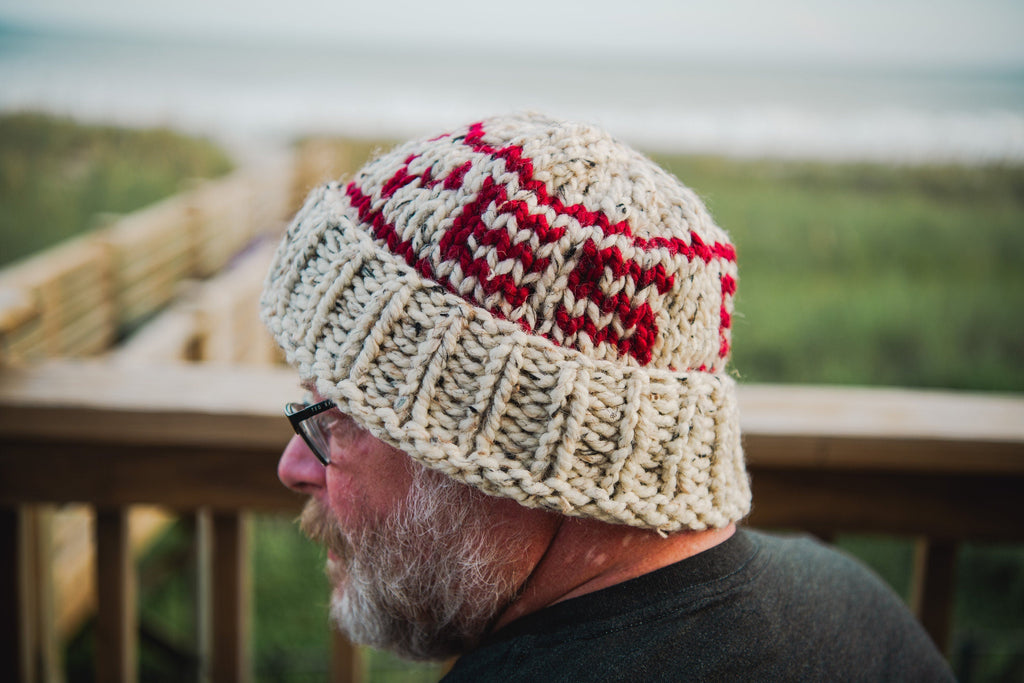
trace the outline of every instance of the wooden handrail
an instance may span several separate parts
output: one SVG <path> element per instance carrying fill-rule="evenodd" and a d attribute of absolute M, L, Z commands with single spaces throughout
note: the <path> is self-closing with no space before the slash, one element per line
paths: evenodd
<path fill-rule="evenodd" d="M 185 279 L 207 277 L 219 271 L 255 239 L 280 232 L 291 210 L 288 206 L 293 165 L 290 152 L 241 169 L 228 176 L 209 181 L 144 208 L 0 269 L 0 366 L 44 358 L 94 355 L 110 349 L 123 332 L 134 328 L 175 299 Z"/>
<path fill-rule="evenodd" d="M 286 367 L 169 363 L 124 367 L 99 360 L 56 360 L 29 367 L 4 369 L 0 376 L 0 438 L 188 446 L 279 448 L 291 429 L 281 417 L 283 402 L 299 393 L 296 374 Z M 1024 475 L 1024 396 L 881 388 L 768 385 L 740 385 L 739 394 L 741 421 L 749 463 L 755 467 L 844 469 Z M 910 444 L 945 444 L 939 453 L 926 459 Z M 785 440 L 786 449 L 774 447 L 774 440 Z M 871 449 L 853 449 L 862 442 Z"/>
<path fill-rule="evenodd" d="M 1019 445 L 1024 441 L 1024 396 L 884 388 L 758 385 L 740 386 L 742 431 L 746 436 L 752 463 L 758 466 L 783 467 L 801 465 L 864 470 L 1023 474 L 1024 466 Z M 770 447 L 778 440 L 784 448 Z"/>
<path fill-rule="evenodd" d="M 97 504 L 153 503 L 176 508 L 202 507 L 293 509 L 297 500 L 276 481 L 274 464 L 291 431 L 281 416 L 283 402 L 299 394 L 295 373 L 285 368 L 180 364 L 122 367 L 99 361 L 62 361 L 0 372 L 0 500 L 7 503 L 88 501 Z M 1024 474 L 1024 398 L 1016 396 L 882 389 L 782 386 L 741 386 L 739 392 L 745 449 L 755 485 L 781 471 L 817 476 L 915 478 L 964 482 L 1001 478 L 1018 484 Z M 1002 524 L 982 526 L 981 536 L 1024 537 L 1021 512 L 1014 508 Z M 768 501 L 755 500 L 755 515 Z M 221 487 L 221 481 L 235 482 L 229 490 Z"/>
<path fill-rule="evenodd" d="M 64 360 L 0 372 L 0 510 L 5 511 L 0 536 L 8 548 L 20 548 L 18 509 L 34 503 L 86 502 L 101 510 L 114 511 L 136 503 L 157 504 L 192 514 L 201 509 L 213 510 L 216 534 L 228 540 L 214 555 L 214 637 L 228 640 L 212 650 L 214 671 L 233 671 L 244 678 L 245 600 L 237 591 L 243 510 L 297 511 L 303 500 L 276 481 L 276 462 L 292 432 L 282 416 L 282 403 L 299 395 L 295 374 L 287 368 L 174 363 L 146 365 Z M 922 537 L 915 598 L 926 627 L 941 646 L 947 636 L 952 598 L 952 569 L 957 543 L 967 540 L 1024 540 L 1024 515 L 1018 501 L 1024 490 L 1024 397 L 895 389 L 781 386 L 741 386 L 739 398 L 745 449 L 755 495 L 750 525 L 805 529 L 828 536 L 840 531 L 869 531 Z M 107 667 L 123 664 L 132 650 L 131 643 L 115 643 Z M 18 557 L 5 566 L 5 586 L 17 585 Z M 117 539 L 117 517 L 112 511 L 100 534 Z M 108 585 L 115 604 L 122 604 L 116 576 Z M 114 555 L 120 563 L 126 551 L 121 543 Z"/>

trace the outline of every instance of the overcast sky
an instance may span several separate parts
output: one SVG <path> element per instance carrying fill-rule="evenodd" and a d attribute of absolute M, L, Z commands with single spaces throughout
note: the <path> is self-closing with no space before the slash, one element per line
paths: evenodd
<path fill-rule="evenodd" d="M 454 0 L 365 0 L 359 3 L 337 0 L 0 0 L 0 21 L 133 32 L 282 39 L 338 43 L 369 42 L 429 49 L 434 46 L 468 50 L 491 49 L 556 58 L 561 50 L 580 55 L 652 54 L 684 57 L 809 59 L 860 64 L 1024 66 L 1024 2 L 1017 0 L 713 0 L 694 2 L 678 0 L 523 0 L 471 3 Z"/>

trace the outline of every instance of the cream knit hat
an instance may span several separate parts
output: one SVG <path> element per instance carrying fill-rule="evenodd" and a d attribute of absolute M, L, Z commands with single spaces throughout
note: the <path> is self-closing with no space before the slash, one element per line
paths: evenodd
<path fill-rule="evenodd" d="M 268 275 L 261 301 L 264 321 L 298 372 L 372 433 L 425 465 L 493 495 L 512 498 L 524 505 L 664 531 L 720 527 L 743 517 L 749 510 L 750 492 L 742 454 L 733 380 L 726 373 L 736 272 L 735 250 L 694 193 L 654 163 L 595 127 L 530 115 L 489 119 L 430 139 L 405 144 L 365 166 L 348 185 L 332 183 L 313 192 L 289 228 Z"/>

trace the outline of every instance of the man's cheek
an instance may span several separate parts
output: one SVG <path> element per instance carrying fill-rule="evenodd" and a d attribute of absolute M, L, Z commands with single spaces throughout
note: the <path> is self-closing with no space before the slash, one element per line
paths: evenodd
<path fill-rule="evenodd" d="M 372 519 L 373 510 L 367 498 L 365 488 L 360 486 L 355 482 L 353 477 L 343 472 L 337 472 L 331 471 L 328 478 L 328 495 L 327 506 L 329 512 L 337 522 L 342 532 L 350 537 Z"/>
<path fill-rule="evenodd" d="M 360 478 L 342 471 L 330 471 L 328 479 L 328 498 L 327 502 L 330 513 L 348 539 L 354 539 L 367 529 L 377 528 L 401 507 L 402 503 L 400 496 L 389 491 L 382 491 L 375 487 L 374 479 L 366 477 Z"/>

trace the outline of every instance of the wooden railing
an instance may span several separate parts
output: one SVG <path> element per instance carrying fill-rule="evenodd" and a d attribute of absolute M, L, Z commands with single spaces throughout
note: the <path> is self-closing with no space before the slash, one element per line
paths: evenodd
<path fill-rule="evenodd" d="M 227 177 L 207 182 L 131 214 L 110 219 L 105 226 L 59 244 L 0 271 L 0 366 L 54 357 L 85 356 L 108 351 L 124 334 L 130 333 L 177 298 L 186 282 L 216 275 L 256 238 L 279 234 L 290 210 L 293 163 L 289 154 L 257 166 L 240 169 Z"/>
<path fill-rule="evenodd" d="M 209 598 L 201 608 L 209 612 L 210 625 L 200 649 L 210 655 L 209 672 L 214 681 L 248 678 L 245 519 L 250 510 L 295 512 L 303 501 L 276 481 L 276 461 L 291 432 L 281 416 L 281 403 L 296 395 L 295 376 L 286 369 L 183 364 L 128 366 L 106 362 L 59 361 L 0 374 L 0 604 L 13 607 L 0 622 L 1 677 L 11 680 L 45 679 L 45 653 L 54 646 L 46 633 L 47 601 L 32 584 L 40 569 L 29 564 L 34 505 L 84 501 L 96 509 L 97 568 L 99 580 L 96 665 L 100 681 L 135 679 L 134 581 L 126 525 L 127 505 L 156 504 L 197 517 L 207 530 Z M 961 540 L 1024 540 L 1024 397 L 897 390 L 764 386 L 744 386 L 739 394 L 745 443 L 754 489 L 753 526 L 808 530 L 824 536 L 845 531 L 870 531 L 919 537 L 916 593 L 917 613 L 940 646 L 945 647 L 952 601 L 952 565 Z M 352 681 L 356 674 L 342 640 L 335 641 L 340 652 L 333 676 Z"/>
<path fill-rule="evenodd" d="M 279 155 L 241 169 L 223 178 L 192 184 L 189 190 L 133 213 L 108 219 L 101 227 L 0 270 L 0 368 L 60 356 L 100 356 L 125 368 L 154 362 L 187 360 L 253 364 L 271 364 L 281 356 L 259 321 L 257 299 L 276 239 L 292 209 L 293 154 L 284 150 Z M 43 652 L 41 670 L 52 669 L 57 639 L 68 639 L 94 611 L 97 591 L 93 568 L 98 550 L 90 528 L 106 529 L 107 517 L 83 506 L 43 507 L 29 509 L 15 522 L 31 530 L 31 545 L 21 558 L 47 577 L 26 588 L 46 618 L 35 626 Z M 142 552 L 174 519 L 159 508 L 134 509 L 123 522 L 130 532 L 125 541 L 137 553 Z M 197 516 L 194 529 L 212 529 L 208 515 Z"/>

